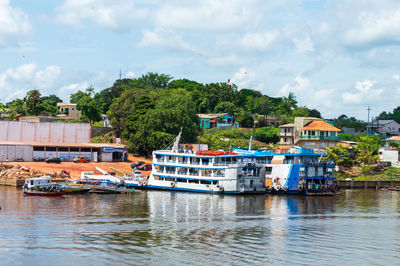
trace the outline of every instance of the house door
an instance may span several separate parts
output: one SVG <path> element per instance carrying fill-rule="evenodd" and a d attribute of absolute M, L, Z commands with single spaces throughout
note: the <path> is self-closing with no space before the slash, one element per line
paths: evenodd
<path fill-rule="evenodd" d="M 201 124 L 202 124 L 201 128 L 204 128 L 204 120 L 202 120 Z"/>

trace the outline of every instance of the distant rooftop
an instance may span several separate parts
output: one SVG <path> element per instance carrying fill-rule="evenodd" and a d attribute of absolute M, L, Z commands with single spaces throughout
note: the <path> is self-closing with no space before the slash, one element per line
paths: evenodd
<path fill-rule="evenodd" d="M 217 118 L 221 116 L 228 115 L 228 113 L 214 113 L 212 114 L 198 114 L 198 115 L 200 118 L 213 119 Z"/>
<path fill-rule="evenodd" d="M 282 128 L 287 128 L 296 126 L 293 124 L 287 124 L 279 126 Z"/>

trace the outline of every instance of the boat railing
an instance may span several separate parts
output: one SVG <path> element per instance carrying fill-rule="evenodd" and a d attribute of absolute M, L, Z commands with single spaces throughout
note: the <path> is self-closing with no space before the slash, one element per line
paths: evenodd
<path fill-rule="evenodd" d="M 189 175 L 192 176 L 199 176 L 199 173 L 190 173 L 189 171 Z"/>

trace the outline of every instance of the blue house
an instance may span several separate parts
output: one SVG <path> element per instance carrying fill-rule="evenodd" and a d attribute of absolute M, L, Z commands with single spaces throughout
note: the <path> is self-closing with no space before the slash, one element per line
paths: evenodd
<path fill-rule="evenodd" d="M 202 128 L 206 129 L 215 128 L 232 127 L 234 125 L 234 121 L 233 117 L 226 113 L 216 113 L 212 114 L 198 114 L 200 121 L 199 127 Z M 236 124 L 238 128 L 239 126 L 236 122 L 235 124 Z"/>

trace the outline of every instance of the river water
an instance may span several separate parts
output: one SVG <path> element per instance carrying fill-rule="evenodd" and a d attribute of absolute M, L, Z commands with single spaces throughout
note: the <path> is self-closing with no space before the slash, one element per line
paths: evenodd
<path fill-rule="evenodd" d="M 400 192 L 365 190 L 344 190 L 336 197 L 312 197 L 265 195 L 231 196 L 153 191 L 138 192 L 132 195 L 73 195 L 54 198 L 23 196 L 21 190 L 0 186 L 0 264 L 30 265 L 113 264 L 158 265 L 194 264 L 232 265 L 273 263 L 277 264 L 348 265 L 385 265 L 400 264 Z"/>

